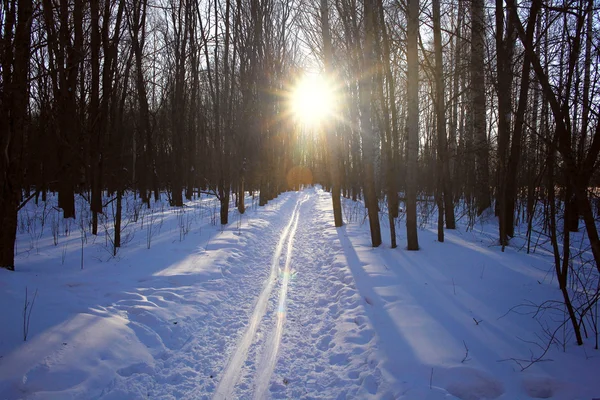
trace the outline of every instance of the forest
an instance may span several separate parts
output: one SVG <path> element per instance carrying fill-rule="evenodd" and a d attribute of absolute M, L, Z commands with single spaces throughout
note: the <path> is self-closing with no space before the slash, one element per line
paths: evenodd
<path fill-rule="evenodd" d="M 262 206 L 282 192 L 318 182 L 331 193 L 336 226 L 343 226 L 341 197 L 365 200 L 373 248 L 382 244 L 380 215 L 389 222 L 392 247 L 396 247 L 396 219 L 406 219 L 406 250 L 419 250 L 417 203 L 430 200 L 436 204 L 439 243 L 444 241 L 444 229 L 455 229 L 457 219 L 467 219 L 470 227 L 486 211 L 498 217 L 497 250 L 510 246 L 517 225 L 526 225 L 528 241 L 525 251 L 532 249 L 531 237 L 541 237 L 551 246 L 556 277 L 578 344 L 583 343 L 586 318 L 593 318 L 600 293 L 597 276 L 600 271 L 600 169 L 597 165 L 600 151 L 600 6 L 593 0 L 454 0 L 1 0 L 0 11 L 0 267 L 14 271 L 18 212 L 29 202 L 44 202 L 48 193 L 56 193 L 63 219 L 76 218 L 76 199 L 83 198 L 92 215 L 89 232 L 97 235 L 99 218 L 109 202 L 116 205 L 114 246 L 119 248 L 122 203 L 125 193 L 135 193 L 149 208 L 151 199 L 165 196 L 172 207 L 184 207 L 186 201 L 206 192 L 219 199 L 221 224 L 227 225 L 231 203 L 243 214 L 245 193 L 256 193 Z M 307 73 L 321 74 L 335 104 L 316 126 L 295 119 L 289 103 L 296 87 Z M 571 233 L 582 230 L 586 238 L 582 246 L 570 242 Z"/>

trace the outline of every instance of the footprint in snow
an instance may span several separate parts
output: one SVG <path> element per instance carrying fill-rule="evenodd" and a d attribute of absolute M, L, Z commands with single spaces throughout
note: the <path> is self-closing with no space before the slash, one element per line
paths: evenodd
<path fill-rule="evenodd" d="M 326 351 L 329 350 L 332 338 L 330 335 L 326 335 L 320 339 L 317 344 L 316 348 L 322 351 Z"/>

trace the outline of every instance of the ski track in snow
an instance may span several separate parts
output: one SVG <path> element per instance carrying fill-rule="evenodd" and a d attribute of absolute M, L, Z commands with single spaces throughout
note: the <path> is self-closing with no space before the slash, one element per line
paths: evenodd
<path fill-rule="evenodd" d="M 277 320 L 275 330 L 271 335 L 265 346 L 265 351 L 263 356 L 263 360 L 259 366 L 256 378 L 256 386 L 254 394 L 254 398 L 259 400 L 264 398 L 269 381 L 274 368 L 285 322 L 286 308 L 286 300 L 291 271 L 290 266 L 294 241 L 298 225 L 300 214 L 299 209 L 296 209 L 292 219 L 294 219 L 292 231 L 289 235 L 284 268 L 279 274 L 282 278 L 281 288 L 279 294 L 279 298 L 277 310 Z M 306 196 L 299 204 L 299 205 L 305 202 L 307 198 Z"/>
<path fill-rule="evenodd" d="M 290 283 L 288 306 L 286 316 L 288 320 L 283 336 L 279 359 L 270 383 L 270 396 L 275 399 L 306 398 L 316 399 L 375 398 L 390 398 L 372 346 L 377 340 L 366 314 L 364 301 L 358 292 L 352 275 L 347 265 L 335 259 L 342 251 L 333 223 L 333 216 L 330 203 L 331 199 L 325 192 L 319 192 L 311 198 L 310 215 L 300 227 L 297 242 L 302 244 L 292 257 L 292 264 L 296 270 Z"/>
<path fill-rule="evenodd" d="M 274 252 L 271 263 L 270 274 L 256 303 L 248 325 L 231 358 L 223 374 L 215 391 L 214 399 L 223 399 L 232 398 L 232 394 L 239 377 L 248 353 L 248 350 L 254 341 L 258 327 L 262 319 L 266 312 L 269 298 L 274 287 L 279 269 L 281 254 L 287 240 L 288 246 L 286 256 L 286 269 L 289 265 L 289 260 L 292 249 L 293 240 L 298 224 L 298 220 L 299 208 L 306 199 L 306 197 L 302 200 L 297 200 L 296 205 L 293 211 L 288 224 L 284 230 Z M 277 342 L 272 345 L 278 345 Z"/>
<path fill-rule="evenodd" d="M 142 290 L 143 294 L 131 293 L 131 300 L 124 302 L 120 300 L 114 308 L 123 310 L 130 321 L 130 325 L 140 339 L 150 348 L 155 349 L 154 362 L 138 362 L 117 371 L 119 378 L 115 380 L 99 394 L 97 398 L 113 400 L 129 398 L 204 399 L 214 394 L 216 398 L 232 398 L 230 394 L 240 373 L 240 366 L 244 361 L 249 346 L 252 342 L 256 328 L 265 312 L 265 304 L 276 281 L 280 256 L 294 218 L 283 227 L 284 218 L 279 218 L 278 213 L 295 215 L 300 203 L 296 195 L 291 193 L 267 205 L 267 214 L 273 214 L 249 223 L 268 228 L 259 230 L 260 235 L 249 234 L 225 240 L 218 237 L 210 241 L 210 251 L 224 250 L 229 254 L 222 268 L 222 279 L 210 280 L 199 285 L 186 284 L 186 279 L 168 278 L 173 287 L 156 287 L 150 282 L 145 282 L 150 288 Z M 153 321 L 156 317 L 152 310 L 145 310 L 143 300 L 164 301 L 165 297 L 179 303 L 183 303 L 199 311 L 198 318 L 184 321 L 192 327 L 185 336 L 169 330 L 168 323 L 162 332 L 148 327 L 162 326 Z M 234 279 L 229 279 L 231 274 L 227 269 L 229 263 L 245 265 L 244 271 Z M 198 291 L 210 299 L 202 302 L 194 298 Z M 262 268 L 271 257 L 270 271 Z M 266 282 L 261 293 L 256 292 Z M 222 369 L 229 358 L 228 368 Z M 227 357 L 235 346 L 236 351 Z M 244 325 L 244 320 L 249 321 L 248 325 Z"/>

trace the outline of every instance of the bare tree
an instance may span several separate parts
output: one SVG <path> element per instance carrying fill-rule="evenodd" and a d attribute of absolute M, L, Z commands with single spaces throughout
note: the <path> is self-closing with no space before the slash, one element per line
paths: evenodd
<path fill-rule="evenodd" d="M 435 58 L 435 84 L 436 90 L 435 101 L 437 136 L 437 170 L 438 216 L 438 241 L 444 242 L 443 224 L 445 219 L 447 229 L 455 229 L 454 205 L 451 186 L 446 127 L 446 113 L 445 90 L 443 71 L 443 62 L 440 14 L 440 4 L 439 0 L 432 0 Z"/>
<path fill-rule="evenodd" d="M 407 245 L 408 250 L 419 250 L 417 227 L 416 192 L 417 190 L 417 164 L 419 144 L 419 96 L 418 45 L 419 15 L 419 0 L 409 0 L 408 8 L 407 43 L 407 80 L 408 84 L 407 91 L 408 101 L 407 130 L 407 148 L 406 209 Z"/>
<path fill-rule="evenodd" d="M 470 61 L 471 65 L 470 88 L 471 97 L 470 102 L 471 121 L 469 129 L 472 129 L 475 159 L 475 186 L 478 215 L 491 205 L 489 175 L 489 147 L 487 138 L 486 117 L 485 74 L 484 70 L 485 40 L 486 29 L 484 14 L 484 0 L 472 0 L 471 5 L 471 50 Z"/>
<path fill-rule="evenodd" d="M 365 73 L 358 81 L 359 90 L 360 112 L 360 125 L 363 142 L 363 152 L 365 205 L 368 209 L 372 246 L 377 248 L 382 242 L 378 211 L 379 212 L 377 194 L 375 188 L 375 177 L 374 164 L 376 156 L 377 144 L 377 137 L 373 131 L 373 126 L 371 104 L 372 94 L 373 76 L 369 73 Z M 364 0 L 365 36 L 363 47 L 362 64 L 362 71 L 373 71 L 376 61 L 373 47 L 375 39 L 375 19 L 374 6 L 370 0 Z"/>
<path fill-rule="evenodd" d="M 334 218 L 334 225 L 340 228 L 343 224 L 341 204 L 341 188 L 339 150 L 339 144 L 337 138 L 337 128 L 335 120 L 329 121 L 325 121 L 324 131 L 327 137 L 330 156 L 330 166 L 332 185 L 332 198 Z M 320 8 L 321 24 L 323 43 L 323 54 L 325 69 L 324 67 L 326 79 L 334 81 L 333 64 L 333 52 L 329 20 L 329 13 L 328 0 L 320 0 Z"/>
<path fill-rule="evenodd" d="M 0 230 L 0 268 L 14 269 L 14 252 L 17 224 L 17 213 L 21 196 L 24 163 L 21 157 L 22 148 L 27 129 L 28 89 L 29 60 L 30 56 L 32 17 L 32 0 L 18 1 L 4 1 L 3 17 L 0 21 L 1 26 L 0 33 L 0 64 L 2 71 L 1 79 L 0 106 L 0 222 L 3 226 Z"/>

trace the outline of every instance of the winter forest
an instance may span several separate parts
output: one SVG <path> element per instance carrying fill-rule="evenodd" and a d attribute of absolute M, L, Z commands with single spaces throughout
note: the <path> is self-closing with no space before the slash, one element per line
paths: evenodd
<path fill-rule="evenodd" d="M 3 317 L 0 344 L 0 397 L 15 398 L 314 398 L 487 399 L 600 397 L 597 380 L 585 380 L 598 366 L 598 305 L 600 297 L 600 3 L 590 0 L 0 0 L 0 293 Z M 148 350 L 122 350 L 137 362 L 131 365 L 114 353 L 103 379 L 57 370 L 58 356 L 39 353 L 51 326 L 62 332 L 82 316 L 101 319 L 105 337 L 134 334 Z M 397 304 L 411 289 L 402 268 L 418 270 L 426 285 L 439 284 L 439 295 L 415 294 L 416 308 L 433 301 L 449 313 L 431 310 L 431 324 L 440 324 L 456 339 L 457 365 L 450 367 L 440 350 L 434 361 L 420 355 L 418 341 L 398 326 L 422 318 Z M 316 312 L 307 293 L 335 280 L 345 287 L 315 305 L 345 309 L 313 320 L 321 329 L 305 344 L 288 308 L 305 307 L 306 314 Z M 506 324 L 503 314 L 529 320 L 520 327 L 534 339 L 506 333 L 507 352 L 473 358 L 502 341 L 480 332 L 489 324 Z M 162 276 L 175 264 L 194 282 L 169 280 L 169 296 L 154 293 L 166 306 L 141 293 L 140 282 Z M 86 299 L 88 311 L 64 311 L 65 316 L 36 321 L 36 313 L 54 314 L 54 308 L 41 300 L 45 287 L 61 299 Z M 158 375 L 192 365 L 192 352 L 207 371 L 195 369 L 193 379 L 201 386 L 188 387 L 189 376 L 157 383 Z M 107 277 L 137 259 L 154 267 L 112 280 Z M 415 370 L 393 358 L 396 342 L 413 349 Z M 252 276 L 254 290 L 212 284 L 228 276 L 238 284 Z M 216 316 L 238 313 L 241 327 L 226 323 L 215 333 Z M 197 251 L 187 235 L 197 233 L 207 260 L 183 258 Z M 468 334 L 462 325 L 443 321 L 468 309 Z M 314 371 L 294 371 L 320 359 L 325 353 L 330 363 Z M 103 293 L 80 289 L 89 283 L 121 293 L 115 299 Z M 291 342 L 306 359 L 296 364 L 284 354 Z M 22 370 L 17 378 L 3 378 L 16 358 Z M 453 312 L 446 303 L 468 293 L 469 299 Z M 210 317 L 187 310 L 192 297 Z M 350 358 L 335 358 L 341 342 L 349 346 Z M 398 286 L 371 281 L 390 273 Z M 247 307 L 225 306 L 226 292 Z M 357 348 L 365 352 L 364 368 L 354 363 Z M 521 375 L 561 358 L 550 370 Z M 169 251 L 185 253 L 174 259 L 155 261 Z M 154 322 L 133 321 L 140 312 L 151 314 Z M 62 338 L 55 344 L 68 353 L 72 341 Z M 323 268 L 304 274 L 296 264 Z M 148 302 L 172 316 L 147 311 Z M 343 317 L 354 321 L 355 328 L 341 328 Z M 272 332 L 263 327 L 273 309 Z M 264 270 L 249 273 L 253 266 L 265 261 Z M 142 297 L 138 305 L 123 292 Z M 183 287 L 194 287 L 194 294 L 182 294 Z M 143 335 L 131 327 L 137 324 L 146 328 Z M 402 373 L 415 377 L 411 387 Z M 224 359 L 206 358 L 211 351 Z M 356 328 L 358 340 L 347 339 Z M 578 380 L 579 391 L 567 385 Z"/>

